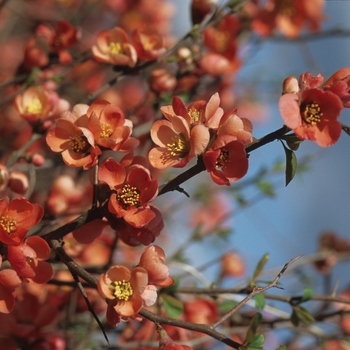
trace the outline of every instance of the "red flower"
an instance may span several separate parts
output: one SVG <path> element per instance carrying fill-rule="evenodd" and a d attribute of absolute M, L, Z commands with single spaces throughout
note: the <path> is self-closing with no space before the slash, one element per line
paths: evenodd
<path fill-rule="evenodd" d="M 119 218 L 123 218 L 129 224 L 135 227 L 142 227 L 148 224 L 156 215 L 149 206 L 148 203 L 154 199 L 158 193 L 158 184 L 157 180 L 152 180 L 148 169 L 141 165 L 136 164 L 132 165 L 126 169 L 125 167 L 111 158 L 109 158 L 102 163 L 99 169 L 99 180 L 108 184 L 111 189 L 117 192 L 111 195 L 108 207 L 110 212 L 114 214 Z"/>
<path fill-rule="evenodd" d="M 0 241 L 9 245 L 16 245 L 20 244 L 28 231 L 29 228 L 37 224 L 41 219 L 43 215 L 43 208 L 39 205 L 30 203 L 24 198 L 17 198 L 9 202 L 8 198 L 0 199 Z"/>
<path fill-rule="evenodd" d="M 102 62 L 110 63 L 114 65 L 123 66 L 127 65 L 130 67 L 134 67 L 137 61 L 137 54 L 135 48 L 129 42 L 128 37 L 126 33 L 121 27 L 115 27 L 111 30 L 104 30 L 99 33 L 97 39 L 97 45 L 92 46 L 92 52 L 93 56 L 97 61 Z"/>
<path fill-rule="evenodd" d="M 341 69 L 336 72 L 324 83 L 323 88 L 323 89 L 332 91 L 334 93 L 339 96 L 343 103 L 345 108 L 350 108 L 350 68 L 346 67 Z"/>
<path fill-rule="evenodd" d="M 88 128 L 88 120 L 86 113 L 88 106 L 86 105 L 76 105 L 72 112 L 68 111 L 65 113 L 63 117 L 56 120 L 56 127 L 49 131 L 46 137 L 46 141 L 50 148 L 55 152 L 62 152 L 62 157 L 65 163 L 69 166 L 78 167 L 82 166 L 85 170 L 90 168 L 96 164 L 101 151 L 98 146 L 95 146 L 95 142 L 93 134 Z"/>
<path fill-rule="evenodd" d="M 6 314 L 11 312 L 15 306 L 15 289 L 21 286 L 22 282 L 21 280 L 15 271 L 10 269 L 6 269 L 1 271 L 0 272 L 0 313 L 6 313 Z M 0 254 L 0 269 L 2 264 L 2 257 Z"/>
<path fill-rule="evenodd" d="M 300 101 L 295 93 L 287 93 L 281 96 L 279 102 L 279 109 L 286 126 L 292 129 L 299 139 L 315 141 L 320 147 L 327 147 L 332 145 L 339 139 L 341 132 L 341 125 L 338 120 L 340 113 L 343 108 L 342 102 L 337 95 L 330 91 L 325 91 L 315 88 L 304 89 L 301 94 Z"/>
<path fill-rule="evenodd" d="M 31 236 L 26 239 L 25 242 L 15 246 L 8 246 L 8 259 L 13 269 L 27 282 L 42 284 L 46 283 L 52 276 L 53 272 L 52 266 L 46 261 L 50 256 L 50 248 L 46 241 L 38 236 Z"/>
<path fill-rule="evenodd" d="M 141 267 L 137 267 L 131 270 L 123 266 L 117 265 L 110 268 L 106 273 L 101 275 L 98 282 L 98 290 L 101 295 L 109 300 L 107 314 L 107 319 L 111 324 L 115 324 L 119 314 L 120 317 L 130 317 L 136 314 L 140 311 L 144 304 L 142 297 L 142 293 L 145 291 L 148 284 L 148 275 L 146 270 Z"/>

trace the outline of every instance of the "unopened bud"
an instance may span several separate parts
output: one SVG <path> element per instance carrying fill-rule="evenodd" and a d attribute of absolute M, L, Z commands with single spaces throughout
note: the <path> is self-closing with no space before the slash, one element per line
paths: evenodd
<path fill-rule="evenodd" d="M 27 190 L 29 186 L 29 182 L 27 177 L 24 173 L 17 171 L 13 171 L 10 173 L 9 182 L 9 186 L 12 191 L 18 194 L 24 194 Z"/>
<path fill-rule="evenodd" d="M 238 253 L 234 252 L 233 252 L 226 254 L 222 257 L 221 262 L 221 274 L 226 277 L 239 277 L 244 275 L 245 271 L 245 265 L 243 260 Z"/>
<path fill-rule="evenodd" d="M 30 160 L 33 165 L 37 166 L 41 166 L 45 163 L 45 159 L 42 155 L 38 153 L 34 153 L 34 155 L 33 153 Z"/>
<path fill-rule="evenodd" d="M 9 173 L 7 167 L 3 165 L 0 165 L 0 192 L 4 190 L 7 186 L 9 181 Z"/>
<path fill-rule="evenodd" d="M 283 81 L 282 90 L 282 94 L 291 93 L 295 93 L 296 95 L 299 91 L 299 85 L 297 77 L 291 76 L 289 77 L 288 77 Z"/>
<path fill-rule="evenodd" d="M 157 69 L 153 71 L 152 72 L 149 80 L 150 82 L 150 86 L 152 90 L 158 93 L 164 93 L 172 91 L 175 87 L 176 85 L 176 81 L 175 77 L 170 74 L 164 69 Z"/>

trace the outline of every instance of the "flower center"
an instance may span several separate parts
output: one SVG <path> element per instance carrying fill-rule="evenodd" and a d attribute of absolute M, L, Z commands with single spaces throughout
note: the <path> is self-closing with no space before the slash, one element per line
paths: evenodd
<path fill-rule="evenodd" d="M 222 168 L 227 162 L 229 157 L 229 153 L 227 149 L 223 148 L 222 150 L 221 148 L 221 152 L 218 158 L 217 159 L 215 166 L 217 168 Z"/>
<path fill-rule="evenodd" d="M 79 136 L 71 136 L 70 138 L 69 147 L 73 152 L 78 153 L 85 153 L 88 149 L 90 145 L 89 144 L 86 137 L 82 134 Z"/>
<path fill-rule="evenodd" d="M 26 108 L 27 113 L 36 114 L 41 114 L 43 110 L 43 107 L 41 101 L 37 98 L 33 98 L 35 99 L 30 100 Z"/>
<path fill-rule="evenodd" d="M 0 224 L 5 231 L 10 235 L 15 231 L 16 231 L 17 224 L 15 220 L 12 219 L 8 216 L 1 216 L 0 220 Z"/>
<path fill-rule="evenodd" d="M 111 42 L 108 47 L 110 53 L 113 54 L 121 54 L 122 52 L 122 48 L 121 43 L 117 42 L 118 43 L 112 42 Z"/>
<path fill-rule="evenodd" d="M 124 208 L 128 205 L 132 205 L 136 207 L 138 207 L 141 205 L 140 200 L 140 191 L 135 187 L 131 186 L 128 184 L 124 184 L 123 189 L 122 187 L 121 193 L 118 194 L 118 199 L 122 204 Z"/>
<path fill-rule="evenodd" d="M 173 142 L 166 145 L 167 146 L 167 150 L 169 151 L 171 156 L 175 157 L 180 158 L 184 157 L 189 151 L 188 146 L 188 144 L 182 135 L 179 135 L 172 137 L 171 141 Z"/>
<path fill-rule="evenodd" d="M 100 127 L 101 127 L 100 137 L 103 138 L 108 138 L 112 135 L 113 131 L 109 123 L 101 123 Z"/>
<path fill-rule="evenodd" d="M 118 300 L 122 300 L 127 301 L 133 294 L 133 290 L 131 286 L 130 282 L 127 282 L 124 280 L 120 281 L 114 281 L 112 284 L 112 288 L 114 289 L 114 293 L 113 293 Z"/>
<path fill-rule="evenodd" d="M 322 114 L 321 109 L 317 103 L 311 102 L 304 106 L 304 107 L 301 114 L 304 121 L 308 124 L 315 125 L 319 122 L 320 122 L 323 115 L 323 112 Z"/>
<path fill-rule="evenodd" d="M 200 121 L 200 112 L 194 109 L 195 110 L 191 109 L 188 112 L 188 114 L 190 118 L 190 123 L 191 125 L 199 121 Z"/>

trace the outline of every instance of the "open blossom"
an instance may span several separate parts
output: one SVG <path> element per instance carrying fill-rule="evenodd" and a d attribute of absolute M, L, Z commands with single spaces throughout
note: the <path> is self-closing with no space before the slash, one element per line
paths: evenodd
<path fill-rule="evenodd" d="M 96 144 L 102 147 L 108 148 L 116 151 L 127 152 L 132 151 L 139 143 L 137 139 L 130 137 L 132 132 L 133 123 L 129 120 L 126 120 L 123 111 L 117 106 L 105 100 L 97 100 L 91 104 L 86 113 L 89 119 L 87 126 L 92 133 Z"/>
<path fill-rule="evenodd" d="M 121 27 L 115 27 L 110 30 L 104 30 L 99 33 L 97 37 L 97 41 L 96 45 L 92 46 L 92 52 L 93 56 L 97 61 L 101 62 L 110 63 L 114 65 L 134 67 L 137 61 L 137 53 L 135 49 L 132 44 L 130 44 L 127 34 Z"/>
<path fill-rule="evenodd" d="M 155 60 L 166 52 L 166 48 L 164 46 L 163 39 L 156 29 L 151 27 L 147 26 L 142 28 L 138 28 L 133 31 L 131 35 L 131 42 L 135 49 L 137 53 L 138 58 L 142 60 Z"/>
<path fill-rule="evenodd" d="M 99 147 L 95 145 L 94 135 L 88 128 L 88 118 L 86 117 L 87 105 L 76 105 L 72 112 L 68 111 L 63 115 L 63 117 L 56 120 L 56 127 L 49 131 L 46 137 L 46 141 L 49 147 L 55 152 L 61 152 L 63 160 L 68 166 L 78 167 L 83 166 L 84 169 L 88 169 L 97 164 L 98 156 L 102 153 Z"/>
<path fill-rule="evenodd" d="M 22 93 L 17 95 L 14 101 L 14 105 L 19 114 L 26 120 L 31 123 L 48 118 L 53 118 L 59 115 L 60 113 L 69 109 L 69 105 L 68 101 L 59 98 L 58 94 L 56 92 L 48 90 L 43 87 L 30 87 Z"/>
<path fill-rule="evenodd" d="M 30 203 L 26 198 L 15 198 L 10 203 L 7 197 L 0 200 L 0 241 L 9 245 L 17 245 L 21 243 L 29 229 L 31 227 L 37 224 L 41 219 L 43 215 L 43 208 L 39 205 Z"/>
<path fill-rule="evenodd" d="M 324 83 L 323 88 L 325 90 L 329 90 L 336 94 L 342 100 L 344 107 L 349 108 L 350 108 L 350 67 L 346 67 L 341 69 L 336 72 Z"/>
<path fill-rule="evenodd" d="M 16 246 L 12 245 L 8 245 L 8 259 L 11 264 L 11 267 L 27 282 L 42 284 L 46 283 L 52 276 L 53 272 L 52 265 L 45 261 L 50 257 L 50 248 L 47 242 L 39 236 L 32 236 L 27 238 L 24 242 Z"/>
<path fill-rule="evenodd" d="M 6 313 L 6 314 L 11 312 L 15 306 L 15 289 L 21 286 L 22 282 L 21 280 L 15 271 L 11 269 L 0 270 L 0 313 Z M 0 269 L 2 264 L 2 257 L 0 254 Z"/>
<path fill-rule="evenodd" d="M 119 218 L 123 218 L 129 224 L 135 227 L 142 227 L 148 224 L 156 215 L 150 207 L 148 203 L 157 197 L 158 191 L 158 181 L 151 179 L 149 170 L 143 166 L 138 164 L 134 164 L 126 168 L 121 164 L 111 158 L 109 158 L 102 163 L 99 169 L 99 180 L 108 184 L 111 190 L 117 191 L 111 194 L 108 207 L 110 212 L 114 214 Z"/>
<path fill-rule="evenodd" d="M 327 147 L 332 145 L 339 139 L 341 132 L 341 125 L 338 118 L 343 108 L 343 104 L 340 98 L 336 94 L 331 91 L 325 91 L 317 87 L 323 79 L 322 75 L 313 82 L 312 77 L 303 75 L 304 78 L 300 80 L 301 89 L 298 94 L 294 93 L 287 93 L 280 96 L 279 105 L 280 112 L 286 126 L 293 130 L 298 138 L 314 141 L 321 147 Z"/>

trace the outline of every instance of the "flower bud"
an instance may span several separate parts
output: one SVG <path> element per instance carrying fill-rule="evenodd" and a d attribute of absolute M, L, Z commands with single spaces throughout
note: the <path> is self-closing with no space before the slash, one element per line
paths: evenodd
<path fill-rule="evenodd" d="M 291 77 L 287 77 L 283 82 L 282 89 L 282 94 L 291 93 L 295 93 L 296 95 L 299 91 L 299 84 L 297 78 L 293 76 L 289 76 Z"/>
<path fill-rule="evenodd" d="M 240 255 L 235 252 L 231 252 L 224 255 L 221 260 L 221 270 L 222 276 L 227 277 L 239 277 L 245 274 L 245 265 L 243 260 L 240 256 Z"/>
<path fill-rule="evenodd" d="M 155 92 L 160 93 L 164 93 L 172 91 L 175 87 L 176 85 L 176 81 L 175 77 L 170 74 L 164 69 L 157 69 L 153 71 L 152 72 L 149 80 L 151 89 Z"/>
<path fill-rule="evenodd" d="M 6 167 L 6 166 L 0 164 L 0 192 L 6 189 L 7 186 L 9 181 L 9 173 L 7 168 Z"/>
<path fill-rule="evenodd" d="M 29 182 L 27 177 L 24 173 L 16 171 L 12 171 L 10 174 L 9 181 L 9 186 L 13 192 L 17 193 L 18 194 L 24 194 L 27 190 L 29 186 Z"/>

